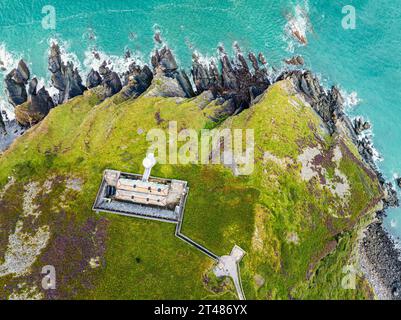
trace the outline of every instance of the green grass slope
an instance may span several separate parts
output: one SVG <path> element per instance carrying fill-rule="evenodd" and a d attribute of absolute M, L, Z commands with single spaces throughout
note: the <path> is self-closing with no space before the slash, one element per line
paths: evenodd
<path fill-rule="evenodd" d="M 231 299 L 236 297 L 230 282 L 214 279 L 211 273 L 213 261 L 174 237 L 174 225 L 103 214 L 97 215 L 91 209 L 104 169 L 109 168 L 130 172 L 142 172 L 141 162 L 150 144 L 146 139 L 146 133 L 153 128 L 167 130 L 169 121 L 177 121 L 179 129 L 191 128 L 197 130 L 211 127 L 207 115 L 215 106 L 200 108 L 202 99 L 146 98 L 124 101 L 118 95 L 101 103 L 92 91 L 52 110 L 44 120 L 16 141 L 0 158 L 0 300 L 15 297 L 107 299 Z M 341 287 L 343 267 L 355 262 L 354 248 L 362 219 L 369 219 L 370 212 L 380 199 L 381 193 L 374 175 L 366 168 L 345 138 L 327 136 L 318 117 L 292 90 L 287 81 L 273 85 L 258 103 L 239 115 L 222 122 L 220 128 L 255 129 L 255 171 L 249 176 L 235 177 L 229 168 L 218 165 L 157 165 L 151 175 L 188 180 L 190 187 L 183 232 L 219 255 L 228 254 L 236 243 L 248 252 L 240 266 L 245 293 L 248 299 L 270 299 L 369 298 L 372 294 L 362 278 L 357 277 L 356 290 L 346 290 Z M 42 267 L 53 264 L 57 278 L 57 289 L 45 291 L 41 289 Z M 306 180 L 303 173 L 307 164 L 302 161 L 305 150 L 320 150 L 310 166 L 314 177 Z M 17 255 L 21 246 L 27 254 Z M 345 188 L 347 193 L 336 192 Z"/>

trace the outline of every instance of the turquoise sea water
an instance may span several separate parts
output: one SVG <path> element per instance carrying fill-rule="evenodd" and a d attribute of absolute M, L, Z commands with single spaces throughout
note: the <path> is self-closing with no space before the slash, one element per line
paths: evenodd
<path fill-rule="evenodd" d="M 326 85 L 336 83 L 353 98 L 356 92 L 360 103 L 348 111 L 352 115 L 362 115 L 373 123 L 374 145 L 384 159 L 377 164 L 389 180 L 401 172 L 401 64 L 399 58 L 401 50 L 401 2 L 392 0 L 339 0 L 335 1 L 321 0 L 176 0 L 131 0 L 117 1 L 95 0 L 78 1 L 58 0 L 0 0 L 0 59 L 8 69 L 20 56 L 30 63 L 34 75 L 47 79 L 47 52 L 50 39 L 58 39 L 69 53 L 75 54 L 83 70 L 89 68 L 89 62 L 84 60 L 89 49 L 95 47 L 108 55 L 121 56 L 126 48 L 133 50 L 145 61 L 149 60 L 150 53 L 154 45 L 152 38 L 155 29 L 160 28 L 163 37 L 174 50 L 182 67 L 190 67 L 191 52 L 195 49 L 206 56 L 216 55 L 216 45 L 223 42 L 228 50 L 236 40 L 244 50 L 263 51 L 271 64 L 280 67 L 282 59 L 287 58 L 295 53 L 304 55 L 308 67 L 320 74 Z M 297 6 L 308 13 L 313 30 L 308 34 L 309 44 L 304 47 L 298 46 L 288 39 L 285 30 L 287 15 L 296 12 Z M 356 8 L 356 30 L 346 30 L 342 28 L 342 7 L 349 4 Z M 389 210 L 386 225 L 392 234 L 401 237 L 401 210 Z M 52 5 L 56 11 L 56 30 L 47 30 L 42 27 L 42 7 Z M 297 19 L 298 24 L 302 27 L 302 19 Z M 5 108 L 4 100 L 0 105 Z M 0 80 L 4 77 L 0 71 Z"/>

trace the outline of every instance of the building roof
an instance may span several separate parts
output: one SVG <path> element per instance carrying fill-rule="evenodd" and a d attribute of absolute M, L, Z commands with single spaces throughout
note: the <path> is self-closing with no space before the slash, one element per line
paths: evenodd
<path fill-rule="evenodd" d="M 162 195 L 167 196 L 169 191 L 169 187 L 168 185 L 151 182 L 145 182 L 140 180 L 136 180 L 121 178 L 123 179 L 119 179 L 116 186 L 117 190 L 122 190 L 134 192 L 138 192 L 142 193 L 151 194 Z"/>

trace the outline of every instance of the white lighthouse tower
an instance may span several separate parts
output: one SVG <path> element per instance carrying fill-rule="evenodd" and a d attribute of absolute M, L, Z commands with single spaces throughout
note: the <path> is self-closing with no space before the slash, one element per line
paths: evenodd
<path fill-rule="evenodd" d="M 143 161 L 143 165 L 145 169 L 142 180 L 144 182 L 148 182 L 151 172 L 152 168 L 156 165 L 157 162 L 155 158 L 153 153 L 149 153 L 145 159 Z"/>

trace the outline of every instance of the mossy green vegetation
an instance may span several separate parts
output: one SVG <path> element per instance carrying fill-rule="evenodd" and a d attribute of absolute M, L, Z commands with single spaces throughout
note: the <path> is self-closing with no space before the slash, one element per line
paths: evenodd
<path fill-rule="evenodd" d="M 188 128 L 199 130 L 211 127 L 207 108 L 200 108 L 198 99 L 185 99 L 140 97 L 135 100 L 123 100 L 118 95 L 101 103 L 93 91 L 52 110 L 48 116 L 16 141 L 0 158 L 0 190 L 6 190 L 0 198 L 0 224 L 5 232 L 0 233 L 0 299 L 8 298 L 12 294 L 20 294 L 22 282 L 44 298 L 123 299 L 233 299 L 233 288 L 229 282 L 221 282 L 210 275 L 214 262 L 175 237 L 173 225 L 104 214 L 98 215 L 91 210 L 104 169 L 108 168 L 129 172 L 142 172 L 142 160 L 151 143 L 146 140 L 146 133 L 153 128 L 168 130 L 168 121 L 176 121 L 179 130 Z M 355 291 L 340 288 L 343 266 L 353 261 L 359 220 L 368 214 L 381 197 L 381 191 L 375 177 L 347 146 L 346 137 L 331 137 L 326 133 L 318 116 L 290 89 L 286 81 L 271 87 L 259 102 L 240 114 L 218 123 L 216 128 L 255 129 L 255 171 L 249 176 L 235 177 L 230 169 L 220 165 L 156 165 L 152 175 L 187 180 L 190 187 L 182 232 L 220 255 L 226 255 L 236 243 L 248 252 L 240 266 L 246 297 L 252 299 L 268 299 L 369 298 L 370 293 L 362 278 Z M 15 234 L 19 220 L 23 223 L 23 233 L 34 236 L 39 227 L 47 225 L 50 234 L 45 246 L 36 257 L 32 265 L 21 274 L 1 273 L 9 250 L 9 237 Z M 303 163 L 299 159 L 308 147 L 318 149 L 321 155 L 314 165 L 316 171 L 310 180 L 302 176 Z M 56 267 L 58 285 L 56 290 L 44 291 L 40 288 L 43 265 L 52 265 Z M 341 154 L 341 159 L 333 160 L 336 152 Z"/>

